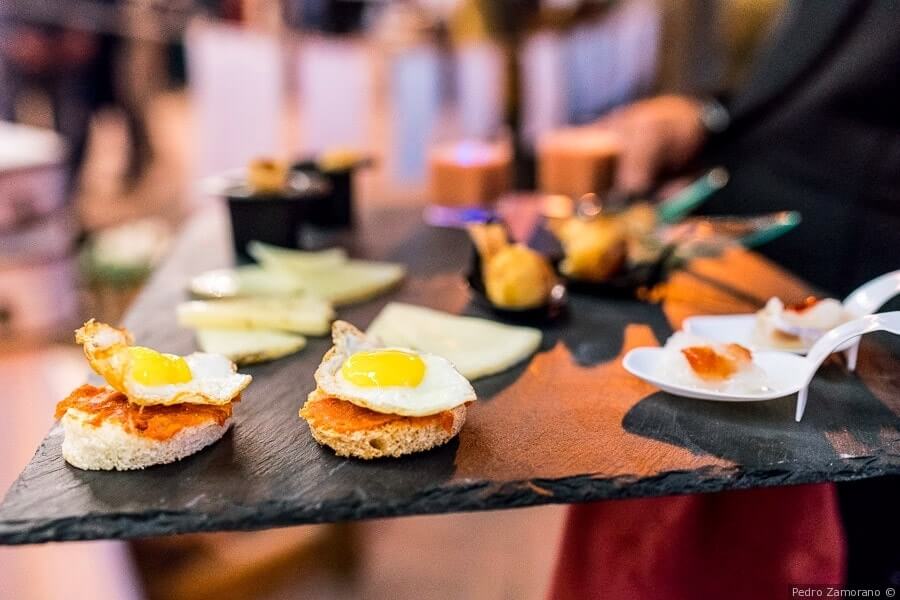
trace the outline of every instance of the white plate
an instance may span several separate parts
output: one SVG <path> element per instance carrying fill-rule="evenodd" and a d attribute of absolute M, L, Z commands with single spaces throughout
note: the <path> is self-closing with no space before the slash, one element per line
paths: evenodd
<path fill-rule="evenodd" d="M 623 360 L 623 366 L 630 373 L 672 394 L 685 397 L 708 400 L 741 402 L 770 400 L 787 396 L 796 393 L 804 384 L 804 377 L 809 369 L 807 360 L 800 356 L 778 352 L 754 352 L 753 361 L 766 372 L 770 391 L 750 394 L 742 394 L 722 392 L 696 387 L 691 387 L 662 378 L 659 373 L 659 365 L 664 356 L 664 349 L 655 347 L 635 348 L 627 353 Z"/>

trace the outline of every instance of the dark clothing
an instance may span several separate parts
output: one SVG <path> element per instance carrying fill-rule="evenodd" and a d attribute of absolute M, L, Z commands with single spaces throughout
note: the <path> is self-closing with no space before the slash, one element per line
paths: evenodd
<path fill-rule="evenodd" d="M 801 212 L 804 222 L 794 231 L 759 250 L 838 298 L 877 275 L 900 268 L 900 3 L 893 0 L 801 0 L 774 45 L 761 57 L 747 83 L 731 100 L 732 126 L 708 146 L 705 160 L 728 167 L 733 177 L 727 186 L 711 200 L 706 210 L 721 213 L 750 213 L 792 208 Z M 885 550 L 896 536 L 894 511 L 900 491 L 897 478 L 881 478 L 864 482 L 838 484 L 840 506 L 848 541 L 848 584 L 897 585 L 900 568 L 898 552 Z"/>
<path fill-rule="evenodd" d="M 68 145 L 69 195 L 73 194 L 86 153 L 91 116 L 102 107 L 116 106 L 122 109 L 130 133 L 131 149 L 126 179 L 132 184 L 137 178 L 143 166 L 150 162 L 151 148 L 142 108 L 117 89 L 115 62 L 127 41 L 116 33 L 100 33 L 105 30 L 114 30 L 119 27 L 118 0 L 97 0 L 99 20 L 89 24 L 97 30 L 87 29 L 97 44 L 89 55 L 81 57 L 73 64 L 61 55 L 55 55 L 48 65 L 36 72 L 30 72 L 0 56 L 0 119 L 15 120 L 14 105 L 22 91 L 29 88 L 41 90 L 51 102 L 56 130 L 63 135 Z M 71 13 L 71 25 L 49 24 L 37 19 L 28 8 L 31 4 L 21 1 L 4 3 L 0 0 L 0 37 L 0 42 L 15 44 L 17 33 L 36 32 L 44 38 L 46 45 L 56 48 L 65 32 L 79 30 L 78 7 L 67 1 L 56 7 L 60 21 L 68 23 L 63 17 Z M 33 12 L 38 16 L 42 14 L 39 8 Z M 9 49 L 1 46 L 0 51 Z"/>
<path fill-rule="evenodd" d="M 763 55 L 744 86 L 731 100 L 732 126 L 710 142 L 704 160 L 728 167 L 733 179 L 708 205 L 708 212 L 736 214 L 792 209 L 802 212 L 803 222 L 796 230 L 761 251 L 830 293 L 841 295 L 880 273 L 900 268 L 900 3 L 893 0 L 801 0 L 773 46 Z"/>

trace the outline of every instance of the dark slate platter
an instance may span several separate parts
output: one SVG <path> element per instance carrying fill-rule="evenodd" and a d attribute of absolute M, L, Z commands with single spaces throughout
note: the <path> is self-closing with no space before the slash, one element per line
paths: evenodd
<path fill-rule="evenodd" d="M 793 422 L 793 397 L 762 403 L 730 404 L 687 400 L 664 394 L 624 373 L 619 359 L 630 347 L 663 341 L 683 315 L 705 311 L 750 311 L 746 298 L 762 300 L 774 293 L 796 297 L 807 291 L 802 284 L 751 254 L 737 253 L 693 267 L 695 274 L 675 277 L 664 305 L 572 296 L 569 319 L 546 327 L 543 349 L 527 364 L 475 383 L 479 397 L 459 438 L 443 448 L 403 459 L 363 462 L 338 458 L 315 443 L 296 413 L 312 386 L 312 372 L 330 342 L 315 338 L 301 354 L 247 369 L 255 380 L 236 409 L 236 426 L 219 443 L 181 462 L 137 472 L 87 472 L 68 466 L 60 455 L 61 431 L 54 427 L 0 506 L 0 542 L 7 544 L 143 536 L 201 531 L 252 529 L 363 518 L 520 507 L 533 505 L 866 478 L 900 472 L 900 351 L 896 338 L 872 335 L 862 343 L 858 375 L 849 375 L 837 359 L 826 366 L 814 383 L 803 423 Z M 460 272 L 469 260 L 469 245 L 459 232 L 424 228 L 414 212 L 397 210 L 365 214 L 355 253 L 406 262 L 411 272 L 404 286 L 387 297 L 340 311 L 340 317 L 365 327 L 388 300 L 397 299 L 458 312 L 486 315 L 471 299 Z M 190 275 L 231 262 L 225 222 L 220 212 L 211 209 L 193 222 L 125 320 L 140 344 L 184 354 L 194 349 L 191 333 L 175 325 L 174 312 Z"/>

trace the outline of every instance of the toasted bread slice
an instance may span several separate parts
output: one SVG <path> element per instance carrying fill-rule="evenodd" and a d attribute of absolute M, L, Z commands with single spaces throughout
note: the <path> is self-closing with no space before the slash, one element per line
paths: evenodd
<path fill-rule="evenodd" d="M 221 438 L 231 425 L 232 405 L 218 406 L 197 405 L 139 406 L 128 401 L 125 395 L 111 388 L 84 385 L 74 391 L 56 406 L 56 414 L 64 434 L 62 453 L 66 461 L 78 468 L 89 470 L 132 470 L 176 461 L 195 453 Z"/>
<path fill-rule="evenodd" d="M 91 415 L 76 409 L 69 409 L 60 421 L 65 434 L 62 449 L 63 458 L 70 464 L 84 470 L 134 470 L 174 462 L 191 455 L 219 440 L 228 430 L 232 422 L 231 417 L 221 425 L 212 420 L 199 425 L 186 427 L 167 440 L 160 441 L 129 432 L 118 422 L 106 420 L 96 427 L 90 424 Z"/>
<path fill-rule="evenodd" d="M 301 418 L 306 420 L 316 441 L 333 449 L 337 455 L 365 459 L 400 456 L 428 450 L 446 443 L 459 433 L 466 419 L 466 405 L 461 405 L 451 410 L 425 417 L 408 417 L 378 413 L 335 398 L 331 398 L 316 389 L 310 394 L 300 413 Z"/>

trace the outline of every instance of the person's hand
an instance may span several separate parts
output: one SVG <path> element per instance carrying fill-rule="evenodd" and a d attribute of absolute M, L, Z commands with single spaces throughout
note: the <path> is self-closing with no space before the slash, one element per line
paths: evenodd
<path fill-rule="evenodd" d="M 661 175 L 676 171 L 691 161 L 697 154 L 705 140 L 705 131 L 700 118 L 702 106 L 699 101 L 688 97 L 672 95 L 665 95 L 630 104 L 614 111 L 596 123 L 598 127 L 612 131 L 619 139 L 621 148 L 616 170 L 615 187 L 623 192 L 636 194 L 648 191 Z"/>

